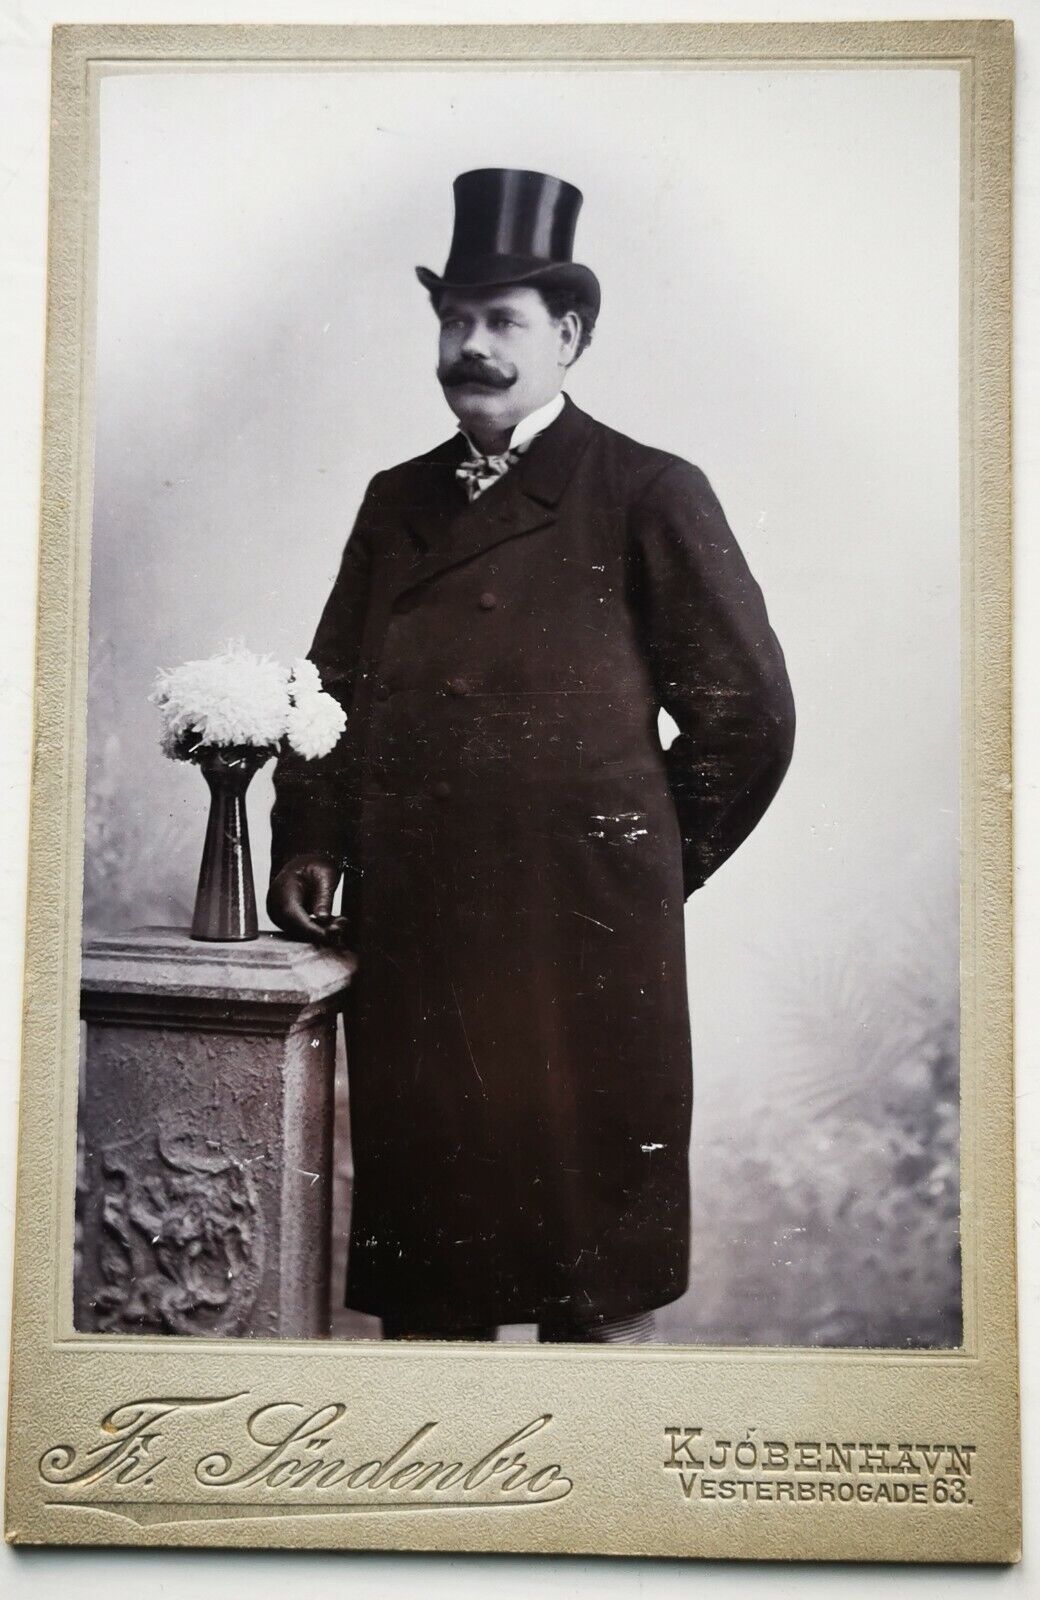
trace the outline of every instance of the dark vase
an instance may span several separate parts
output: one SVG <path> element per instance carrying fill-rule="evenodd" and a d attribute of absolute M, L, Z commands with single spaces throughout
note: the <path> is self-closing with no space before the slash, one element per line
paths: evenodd
<path fill-rule="evenodd" d="M 252 747 L 212 747 L 202 753 L 196 761 L 210 790 L 211 804 L 191 930 L 192 939 L 215 941 L 249 941 L 259 937 L 245 798 L 250 779 L 269 757 L 270 752 Z"/>

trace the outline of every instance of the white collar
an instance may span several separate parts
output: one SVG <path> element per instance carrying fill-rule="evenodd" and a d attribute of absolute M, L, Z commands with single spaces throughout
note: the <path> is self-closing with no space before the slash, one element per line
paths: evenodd
<path fill-rule="evenodd" d="M 539 433 L 547 428 L 561 413 L 565 404 L 564 394 L 561 390 L 553 399 L 520 420 L 513 428 L 507 449 L 516 449 L 529 442 Z M 474 457 L 480 457 L 485 455 L 460 425 L 460 429 L 467 441 Z"/>

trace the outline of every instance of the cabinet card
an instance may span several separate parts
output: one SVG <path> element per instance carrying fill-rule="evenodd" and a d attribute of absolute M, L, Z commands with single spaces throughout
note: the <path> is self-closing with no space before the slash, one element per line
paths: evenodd
<path fill-rule="evenodd" d="M 75 26 L 55 30 L 47 382 L 7 1534 L 14 1543 L 248 1546 L 1011 1563 L 1019 1542 L 1010 945 L 1010 23 L 499 27 Z"/>

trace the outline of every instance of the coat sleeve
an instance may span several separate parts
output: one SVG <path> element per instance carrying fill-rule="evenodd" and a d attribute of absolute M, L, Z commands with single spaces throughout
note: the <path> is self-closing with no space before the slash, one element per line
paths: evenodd
<path fill-rule="evenodd" d="M 338 574 L 323 610 L 308 655 L 320 673 L 323 687 L 339 701 L 347 714 L 347 724 L 336 746 L 326 757 L 306 760 L 287 749 L 277 761 L 273 775 L 275 799 L 272 811 L 271 877 L 293 856 L 304 852 L 324 855 L 344 866 L 353 858 L 352 843 L 360 797 L 360 735 L 350 715 L 360 668 L 360 652 L 369 596 L 372 559 L 371 515 L 377 479 L 372 479 L 344 550 Z"/>
<path fill-rule="evenodd" d="M 795 720 L 793 697 L 782 650 L 770 626 L 763 598 L 704 473 L 676 458 L 646 488 L 631 511 L 633 575 L 657 699 L 680 729 L 665 758 L 681 834 L 684 895 L 694 892 L 734 852 L 758 824 L 778 790 L 792 757 Z"/>

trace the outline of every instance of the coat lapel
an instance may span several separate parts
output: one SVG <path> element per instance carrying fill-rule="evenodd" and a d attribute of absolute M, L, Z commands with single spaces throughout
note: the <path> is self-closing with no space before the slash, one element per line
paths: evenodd
<path fill-rule="evenodd" d="M 557 506 L 590 436 L 593 420 L 566 397 L 563 411 L 535 441 L 503 479 L 469 504 L 454 472 L 466 449 L 460 434 L 433 453 L 420 467 L 403 516 L 421 552 L 401 570 L 395 592 L 426 581 L 451 567 L 470 560 L 503 541 L 541 529 L 556 520 Z"/>

